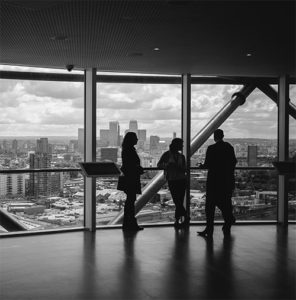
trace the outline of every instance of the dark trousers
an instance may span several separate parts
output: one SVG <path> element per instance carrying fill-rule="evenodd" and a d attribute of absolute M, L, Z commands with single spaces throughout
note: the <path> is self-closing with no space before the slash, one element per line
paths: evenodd
<path fill-rule="evenodd" d="M 124 211 L 123 226 L 126 227 L 130 227 L 137 226 L 137 221 L 135 217 L 135 209 L 136 193 L 127 193 L 127 196 L 124 207 Z"/>
<path fill-rule="evenodd" d="M 230 230 L 231 226 L 233 223 L 235 219 L 233 215 L 233 210 L 231 198 L 232 194 L 232 192 L 225 192 L 217 194 L 213 193 L 207 193 L 206 200 L 206 205 L 205 209 L 207 222 L 207 230 L 210 234 L 211 233 L 213 232 L 214 224 L 215 208 L 217 207 L 221 210 L 224 221 L 224 224 L 223 229 L 228 230 Z"/>
<path fill-rule="evenodd" d="M 175 218 L 178 219 L 183 216 L 186 217 L 186 211 L 183 204 L 184 200 L 185 193 L 186 187 L 186 180 L 170 180 L 172 181 L 168 181 L 169 190 L 170 190 L 176 209 L 175 210 Z"/>

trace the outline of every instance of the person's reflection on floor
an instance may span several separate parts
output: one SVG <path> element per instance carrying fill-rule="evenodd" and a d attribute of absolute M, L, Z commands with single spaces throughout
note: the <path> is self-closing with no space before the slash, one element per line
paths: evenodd
<path fill-rule="evenodd" d="M 205 291 L 206 293 L 205 298 L 210 299 L 237 299 L 237 294 L 235 290 L 236 286 L 234 282 L 233 269 L 232 255 L 232 251 L 234 243 L 234 238 L 230 236 L 225 236 L 221 245 L 219 249 L 215 249 L 217 242 L 214 243 L 213 239 L 205 238 L 206 246 L 205 274 Z"/>
<path fill-rule="evenodd" d="M 138 264 L 134 249 L 135 242 L 138 231 L 123 231 L 124 252 L 122 265 L 119 269 L 118 275 L 119 277 L 118 295 L 125 295 L 125 299 L 137 299 L 141 298 L 141 294 L 140 275 L 139 264 Z"/>
<path fill-rule="evenodd" d="M 178 229 L 177 227 L 175 230 L 175 237 L 174 244 L 172 244 L 171 254 L 164 276 L 164 284 L 163 299 L 190 299 L 190 291 L 189 286 L 191 281 L 190 278 L 190 274 L 189 255 L 190 229 L 186 228 Z"/>

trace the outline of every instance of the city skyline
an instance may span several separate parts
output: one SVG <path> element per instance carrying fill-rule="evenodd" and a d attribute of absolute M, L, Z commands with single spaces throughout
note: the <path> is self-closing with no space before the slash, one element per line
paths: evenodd
<path fill-rule="evenodd" d="M 83 127 L 84 108 L 83 97 L 83 84 L 78 82 L 65 82 L 10 80 L 2 79 L 0 91 L 0 136 L 76 136 L 76 129 Z M 181 86 L 176 84 L 126 84 L 98 83 L 97 98 L 97 131 L 108 127 L 110 121 L 120 122 L 121 135 L 128 128 L 130 119 L 138 119 L 139 127 L 147 129 L 147 136 L 156 135 L 163 137 L 170 137 L 174 131 L 180 137 L 181 127 Z M 261 92 L 257 88 L 248 98 L 245 104 L 237 109 L 221 126 L 227 138 L 277 138 L 277 109 L 276 104 Z M 191 126 L 193 136 L 202 129 L 205 124 L 230 100 L 233 93 L 239 90 L 241 86 L 229 85 L 192 85 Z M 290 117 L 290 138 L 296 138 L 296 121 Z M 295 105 L 296 93 L 296 85 L 290 85 L 290 99 Z M 31 69 L 17 67 L 19 71 L 27 71 Z"/>

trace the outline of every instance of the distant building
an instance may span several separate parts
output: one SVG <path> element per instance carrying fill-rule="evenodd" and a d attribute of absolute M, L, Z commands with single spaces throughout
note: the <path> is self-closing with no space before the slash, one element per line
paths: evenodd
<path fill-rule="evenodd" d="M 0 196 L 24 196 L 25 194 L 25 174 L 0 174 Z"/>
<path fill-rule="evenodd" d="M 45 169 L 51 167 L 51 159 L 52 159 L 50 151 L 50 147 L 48 143 L 48 138 L 41 138 L 36 141 L 37 144 L 35 153 L 30 153 L 29 158 L 30 169 Z M 50 193 L 49 182 L 49 173 L 45 172 L 39 173 L 30 173 L 29 186 L 29 195 L 36 197 L 40 195 L 46 196 Z"/>
<path fill-rule="evenodd" d="M 249 145 L 248 148 L 248 154 L 247 158 L 248 166 L 257 166 L 257 154 L 258 150 L 256 145 Z"/>
<path fill-rule="evenodd" d="M 78 140 L 70 140 L 69 145 L 69 152 L 76 152 L 74 151 L 78 150 Z"/>
<path fill-rule="evenodd" d="M 119 146 L 120 140 L 120 129 L 119 122 L 117 121 L 111 121 L 113 122 L 109 122 L 109 146 Z"/>
<path fill-rule="evenodd" d="M 12 152 L 15 154 L 17 154 L 18 150 L 18 142 L 15 138 L 12 142 Z"/>
<path fill-rule="evenodd" d="M 109 145 L 109 130 L 107 129 L 101 129 L 100 132 L 100 141 L 102 145 L 107 146 Z"/>
<path fill-rule="evenodd" d="M 129 131 L 132 132 L 136 132 L 134 133 L 138 134 L 138 124 L 137 120 L 130 120 L 129 125 Z"/>
<path fill-rule="evenodd" d="M 82 128 L 78 128 L 78 152 L 82 154 L 84 153 L 84 129 Z"/>
<path fill-rule="evenodd" d="M 160 139 L 158 136 L 150 136 L 150 151 L 157 151 L 159 149 L 159 145 Z"/>
<path fill-rule="evenodd" d="M 114 147 L 109 147 L 105 148 L 101 148 L 101 161 L 107 160 L 112 161 L 115 163 L 117 163 L 118 153 L 118 148 Z"/>

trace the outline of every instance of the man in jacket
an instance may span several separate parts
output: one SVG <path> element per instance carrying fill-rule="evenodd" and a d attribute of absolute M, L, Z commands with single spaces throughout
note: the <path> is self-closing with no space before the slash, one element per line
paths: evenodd
<path fill-rule="evenodd" d="M 232 210 L 232 203 L 231 199 L 235 184 L 234 173 L 235 166 L 237 162 L 233 147 L 228 143 L 223 141 L 224 134 L 221 129 L 217 129 L 214 133 L 215 144 L 209 146 L 207 150 L 204 164 L 199 165 L 201 168 L 208 169 L 206 192 L 206 205 L 205 210 L 207 223 L 205 231 L 198 232 L 199 235 L 206 237 L 212 237 L 214 228 L 214 218 L 216 205 L 221 210 L 224 220 L 224 225 L 222 229 L 225 236 L 230 235 L 231 225 L 235 223 L 235 219 Z"/>

